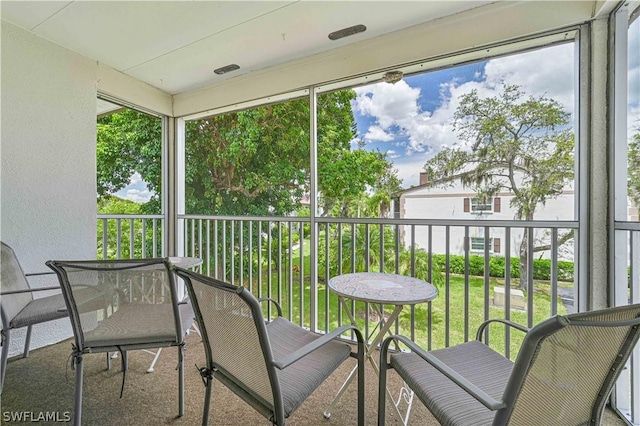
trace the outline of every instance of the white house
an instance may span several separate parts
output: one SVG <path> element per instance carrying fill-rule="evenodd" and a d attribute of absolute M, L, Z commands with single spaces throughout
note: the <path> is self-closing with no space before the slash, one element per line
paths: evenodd
<path fill-rule="evenodd" d="M 481 200 L 477 198 L 475 192 L 459 183 L 455 183 L 450 187 L 433 187 L 428 184 L 426 173 L 420 173 L 420 185 L 405 190 L 400 194 L 396 211 L 399 218 L 410 219 L 437 219 L 475 221 L 479 226 L 468 226 L 469 252 L 481 254 L 485 249 L 485 228 L 488 222 L 497 220 L 506 221 L 515 219 L 515 210 L 511 207 L 512 193 L 504 192 L 489 200 Z M 546 221 L 575 220 L 575 206 L 574 190 L 568 186 L 558 197 L 547 201 L 545 205 L 540 205 L 534 214 L 534 220 Z M 505 256 L 505 226 L 489 228 L 489 252 L 493 255 Z M 465 254 L 465 226 L 451 226 L 449 228 L 449 254 Z M 447 227 L 443 226 L 432 226 L 432 253 L 445 253 Z M 523 228 L 511 228 L 510 233 L 510 256 L 518 256 L 523 234 Z M 417 226 L 415 232 L 415 242 L 417 246 L 427 249 L 429 245 L 429 228 L 425 226 Z M 549 244 L 549 231 L 545 229 L 534 229 L 535 246 Z M 565 260 L 573 260 L 573 240 L 568 240 L 559 252 L 559 256 Z M 406 248 L 411 245 L 411 237 L 405 230 L 401 230 L 402 242 Z M 539 252 L 535 257 L 546 256 L 546 252 Z"/>

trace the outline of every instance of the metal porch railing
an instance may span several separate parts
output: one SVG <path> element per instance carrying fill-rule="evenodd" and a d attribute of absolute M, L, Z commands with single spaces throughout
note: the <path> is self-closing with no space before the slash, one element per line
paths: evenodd
<path fill-rule="evenodd" d="M 571 312 L 581 290 L 577 285 L 578 249 L 573 246 L 580 229 L 577 221 L 521 221 L 394 219 L 279 217 L 256 217 L 180 215 L 178 225 L 183 234 L 182 255 L 201 257 L 203 273 L 246 287 L 259 297 L 273 297 L 282 304 L 285 316 L 292 321 L 322 334 L 348 321 L 347 316 L 340 310 L 337 297 L 326 289 L 328 279 L 340 273 L 378 271 L 415 276 L 438 286 L 439 296 L 427 304 L 405 307 L 393 332 L 404 334 L 428 349 L 437 349 L 473 339 L 478 325 L 488 318 L 507 318 L 529 327 L 557 313 Z M 157 257 L 165 255 L 163 244 L 163 215 L 98 215 L 97 249 L 99 258 Z M 627 303 L 640 303 L 640 223 L 616 222 L 616 253 L 627 274 L 617 273 L 618 303 L 625 303 L 620 293 L 627 282 Z M 618 410 L 634 424 L 640 424 L 640 349 L 636 350 L 616 389 L 615 400 Z M 487 343 L 514 360 L 522 338 L 515 332 L 496 328 L 488 336 Z M 354 303 L 352 307 L 363 330 L 369 335 L 377 323 L 377 313 L 365 303 Z M 526 276 L 520 277 L 519 242 L 526 233 L 528 237 L 528 254 L 525 263 Z M 493 303 L 497 286 L 504 289 L 504 303 L 498 306 Z M 547 251 L 533 252 L 539 245 L 546 246 Z M 568 232 L 574 234 L 565 242 Z M 311 226 L 316 228 L 314 239 Z M 268 305 L 266 315 L 272 314 Z"/>

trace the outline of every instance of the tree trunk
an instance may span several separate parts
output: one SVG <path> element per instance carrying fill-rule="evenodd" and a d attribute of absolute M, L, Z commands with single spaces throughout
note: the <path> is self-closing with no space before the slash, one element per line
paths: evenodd
<path fill-rule="evenodd" d="M 519 253 L 520 253 L 519 267 L 520 275 L 520 283 L 519 287 L 523 292 L 527 292 L 528 266 L 528 240 L 529 234 L 528 229 L 525 228 L 524 231 L 522 241 L 521 241 Z"/>

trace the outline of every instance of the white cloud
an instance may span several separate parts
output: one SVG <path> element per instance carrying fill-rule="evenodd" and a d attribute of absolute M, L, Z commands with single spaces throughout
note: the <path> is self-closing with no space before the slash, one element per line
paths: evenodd
<path fill-rule="evenodd" d="M 143 203 L 148 202 L 151 198 L 153 194 L 152 192 L 146 189 L 142 190 L 133 188 L 129 189 L 124 190 L 123 198 L 139 203 Z"/>
<path fill-rule="evenodd" d="M 640 54 L 637 52 L 640 52 L 640 19 L 636 19 L 629 28 L 628 53 L 628 108 L 627 121 L 629 135 L 634 134 L 640 127 Z"/>
<path fill-rule="evenodd" d="M 421 94 L 421 89 L 417 87 L 410 87 L 404 80 L 395 84 L 379 83 L 356 89 L 357 97 L 354 104 L 356 112 L 362 115 L 375 118 L 375 124 L 370 127 L 365 135 L 365 141 L 391 141 L 396 137 L 406 135 L 408 139 L 408 153 L 423 152 L 428 148 L 423 142 L 433 137 L 433 128 L 430 124 L 430 112 L 421 110 L 418 102 Z"/>
<path fill-rule="evenodd" d="M 399 154 L 394 150 L 388 150 L 386 153 L 388 159 L 394 159 L 399 158 L 402 156 Z"/>
<path fill-rule="evenodd" d="M 534 96 L 545 96 L 550 97 L 561 103 L 566 109 L 572 111 L 574 107 L 574 81 L 575 77 L 574 58 L 574 43 L 570 43 L 540 49 L 522 54 L 508 56 L 491 60 L 487 64 L 485 68 L 486 81 L 485 86 L 496 87 L 503 81 L 507 84 L 515 84 L 521 86 L 525 92 Z"/>
<path fill-rule="evenodd" d="M 130 184 L 131 186 L 135 186 L 140 185 L 143 181 L 141 175 L 137 172 L 135 172 L 130 178 Z"/>
<path fill-rule="evenodd" d="M 424 171 L 423 167 L 426 161 L 423 155 L 402 158 L 398 161 L 395 162 L 398 177 L 402 180 L 402 187 L 407 188 L 418 185 L 419 183 L 419 174 Z"/>
<path fill-rule="evenodd" d="M 628 107 L 627 122 L 627 127 L 628 135 L 630 136 L 634 134 L 640 130 L 640 104 L 636 104 L 636 105 Z"/>
<path fill-rule="evenodd" d="M 631 105 L 636 105 L 640 104 L 640 66 L 628 70 L 628 103 Z"/>
<path fill-rule="evenodd" d="M 149 190 L 146 183 L 138 173 L 134 173 L 130 178 L 130 182 L 127 186 L 116 193 L 118 197 L 129 200 L 139 203 L 144 203 L 149 201 L 154 194 L 153 192 Z"/>
<path fill-rule="evenodd" d="M 417 100 L 420 94 L 420 89 L 410 87 L 405 81 L 401 81 L 395 84 L 379 83 L 373 85 L 355 89 L 357 94 L 355 105 L 356 109 L 361 115 L 375 117 L 380 128 L 386 130 L 393 125 L 399 122 L 419 115 Z"/>
<path fill-rule="evenodd" d="M 409 86 L 410 77 L 395 84 L 379 83 L 354 89 L 357 95 L 354 105 L 354 111 L 359 114 L 374 118 L 374 122 L 366 132 L 365 141 L 392 141 L 391 137 L 407 139 L 404 155 L 407 161 L 402 163 L 395 162 L 405 186 L 417 185 L 419 181 L 419 174 L 425 162 L 442 147 L 452 145 L 458 141 L 452 125 L 454 113 L 459 104 L 459 97 L 475 89 L 481 97 L 496 96 L 502 89 L 502 83 L 509 85 L 515 84 L 521 86 L 525 93 L 535 96 L 544 96 L 557 100 L 571 113 L 574 108 L 574 81 L 575 77 L 574 56 L 574 44 L 569 43 L 489 60 L 484 68 L 484 81 L 470 81 L 461 83 L 459 78 L 454 78 L 440 87 L 440 104 L 432 113 L 421 110 L 420 104 L 421 88 Z M 416 157 L 410 161 L 407 157 L 412 156 Z M 393 144 L 398 146 L 397 139 Z"/>
<path fill-rule="evenodd" d="M 379 126 L 373 125 L 368 130 L 364 137 L 368 141 L 378 141 L 385 142 L 389 141 L 394 140 L 394 136 L 392 134 L 388 133 L 383 129 Z"/>

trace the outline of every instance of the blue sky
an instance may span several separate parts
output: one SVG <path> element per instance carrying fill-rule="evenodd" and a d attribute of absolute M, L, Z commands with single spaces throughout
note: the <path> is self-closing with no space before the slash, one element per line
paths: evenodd
<path fill-rule="evenodd" d="M 452 127 L 453 115 L 458 105 L 459 97 L 475 88 L 481 97 L 496 96 L 500 91 L 503 84 L 518 84 L 526 93 L 536 96 L 544 95 L 560 101 L 568 112 L 573 113 L 574 105 L 574 45 L 570 43 L 523 53 L 407 77 L 395 84 L 381 82 L 355 89 L 357 94 L 353 107 L 358 129 L 358 136 L 366 140 L 366 149 L 385 152 L 397 168 L 399 177 L 403 180 L 403 188 L 419 184 L 419 174 L 427 160 L 445 146 L 450 146 L 458 141 Z"/>
<path fill-rule="evenodd" d="M 419 95 L 416 99 L 415 108 L 411 105 L 408 110 L 397 111 L 408 116 L 413 113 L 418 116 L 426 111 L 432 115 L 441 105 L 441 88 L 446 87 L 447 83 L 454 81 L 464 82 L 469 81 L 480 81 L 484 72 L 485 61 L 477 63 L 440 71 L 420 74 L 404 78 L 407 86 L 419 91 Z M 387 138 L 393 133 L 393 145 L 399 148 L 409 143 L 409 136 L 398 123 L 394 123 L 381 139 L 375 139 L 375 135 L 381 136 L 378 118 L 374 115 L 365 115 L 355 107 L 355 117 L 359 135 L 365 136 L 368 141 L 368 149 L 385 151 L 389 149 Z M 402 99 L 395 98 L 386 103 L 386 107 L 390 109 L 401 107 Z M 360 92 L 361 98 L 356 103 L 362 103 L 365 97 L 371 101 L 374 95 L 371 91 Z M 399 149 L 394 153 L 390 154 L 390 158 L 398 158 L 401 154 Z"/>
<path fill-rule="evenodd" d="M 460 96 L 476 88 L 481 98 L 498 95 L 502 83 L 519 85 L 528 94 L 553 98 L 562 104 L 569 113 L 574 114 L 574 90 L 576 70 L 574 61 L 575 43 L 566 43 L 532 51 L 408 77 L 395 84 L 383 82 L 356 88 L 357 97 L 353 105 L 359 136 L 366 141 L 366 149 L 385 151 L 396 167 L 405 188 L 419 184 L 419 175 L 426 161 L 444 146 L 449 146 L 457 142 L 451 123 Z M 628 64 L 628 119 L 629 135 L 640 126 L 640 35 L 640 19 L 636 19 L 629 29 Z"/>

